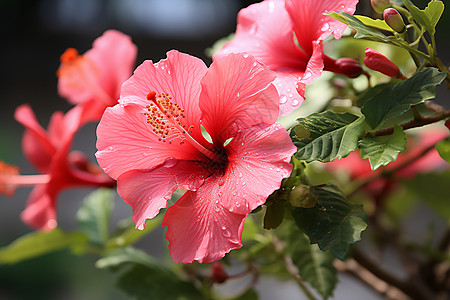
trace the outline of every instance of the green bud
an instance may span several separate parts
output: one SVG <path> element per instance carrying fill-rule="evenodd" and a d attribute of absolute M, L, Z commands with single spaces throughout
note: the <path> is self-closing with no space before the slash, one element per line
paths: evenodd
<path fill-rule="evenodd" d="M 402 17 L 396 9 L 392 8 L 388 8 L 384 10 L 383 15 L 384 19 L 388 26 L 392 28 L 396 32 L 400 33 L 404 32 L 406 28 Z"/>

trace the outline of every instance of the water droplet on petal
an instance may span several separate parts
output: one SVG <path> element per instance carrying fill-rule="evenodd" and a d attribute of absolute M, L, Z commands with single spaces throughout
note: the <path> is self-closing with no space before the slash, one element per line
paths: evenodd
<path fill-rule="evenodd" d="M 239 173 L 238 177 L 239 175 L 239 178 L 242 178 L 243 174 L 241 173 Z"/>
<path fill-rule="evenodd" d="M 290 98 L 294 97 L 293 96 L 293 94 L 291 93 L 287 96 Z"/>
<path fill-rule="evenodd" d="M 324 30 L 324 32 L 329 30 L 330 28 L 330 27 L 328 23 L 324 23 L 321 29 L 323 32 Z"/>
<path fill-rule="evenodd" d="M 269 4 L 269 13 L 273 13 L 275 8 L 275 3 L 272 1 L 270 1 Z"/>
<path fill-rule="evenodd" d="M 302 79 L 307 79 L 311 77 L 313 75 L 309 72 L 306 72 L 303 77 Z"/>
<path fill-rule="evenodd" d="M 246 184 L 245 180 L 244 182 L 243 180 L 242 185 L 245 186 Z"/>
<path fill-rule="evenodd" d="M 173 158 L 168 158 L 163 164 L 164 167 L 170 168 L 176 165 L 177 163 L 179 161 Z"/>
<path fill-rule="evenodd" d="M 249 54 L 248 53 L 244 53 L 242 54 L 243 58 L 248 58 L 249 56 Z"/>
<path fill-rule="evenodd" d="M 295 100 L 292 101 L 292 106 L 296 107 L 297 106 L 299 105 L 299 101 L 295 99 Z"/>
<path fill-rule="evenodd" d="M 107 149 L 109 151 L 113 151 L 116 149 L 112 146 L 108 146 Z"/>
<path fill-rule="evenodd" d="M 285 104 L 287 102 L 287 98 L 284 94 L 280 99 L 279 103 L 281 104 Z"/>

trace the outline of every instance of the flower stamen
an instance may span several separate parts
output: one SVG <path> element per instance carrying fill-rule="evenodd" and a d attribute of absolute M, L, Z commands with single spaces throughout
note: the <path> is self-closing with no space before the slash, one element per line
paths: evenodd
<path fill-rule="evenodd" d="M 37 184 L 44 184 L 50 182 L 50 176 L 46 174 L 38 175 L 19 175 L 20 173 L 19 168 L 16 166 L 10 165 L 4 162 L 0 161 L 0 193 L 12 197 L 16 188 L 20 186 L 33 186 Z"/>
<path fill-rule="evenodd" d="M 151 103 L 145 107 L 149 110 L 145 115 L 147 119 L 147 123 L 153 127 L 153 132 L 158 135 L 160 141 L 172 143 L 173 140 L 180 138 L 180 145 L 184 144 L 186 140 L 190 143 L 204 155 L 213 161 L 217 161 L 221 156 L 208 149 L 195 140 L 190 134 L 192 133 L 193 125 L 186 127 L 182 120 L 185 119 L 185 111 L 176 103 L 172 102 L 172 97 L 167 93 L 155 94 L 157 93 L 153 91 L 147 94 L 147 98 Z"/>

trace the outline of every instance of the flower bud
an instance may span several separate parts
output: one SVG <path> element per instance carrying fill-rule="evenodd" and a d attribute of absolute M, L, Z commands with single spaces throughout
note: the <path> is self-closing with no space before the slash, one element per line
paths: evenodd
<path fill-rule="evenodd" d="M 400 33 L 404 32 L 406 28 L 402 17 L 396 9 L 392 8 L 387 8 L 386 10 L 385 8 L 383 15 L 384 19 L 388 26 L 392 28 L 396 32 Z"/>
<path fill-rule="evenodd" d="M 445 122 L 445 126 L 450 130 L 450 119 Z"/>
<path fill-rule="evenodd" d="M 220 283 L 218 284 L 225 282 L 229 277 L 225 270 L 224 269 L 221 263 L 217 262 L 211 264 L 211 269 L 212 275 L 211 273 L 211 278 L 214 283 Z"/>
<path fill-rule="evenodd" d="M 336 60 L 336 64 L 338 67 L 339 71 L 335 73 L 338 73 L 344 75 L 350 78 L 355 78 L 362 74 L 363 70 L 360 64 L 360 63 L 353 59 L 349 58 L 341 58 Z"/>
<path fill-rule="evenodd" d="M 391 7 L 391 5 L 390 0 L 371 0 L 371 4 L 373 8 L 377 13 L 382 14 L 385 9 Z"/>
<path fill-rule="evenodd" d="M 397 65 L 396 65 L 390 60 L 387 57 L 371 48 L 367 47 L 365 51 L 365 55 L 364 62 L 367 67 L 371 69 L 379 72 L 388 76 L 395 78 L 400 78 L 403 76 L 400 71 Z"/>

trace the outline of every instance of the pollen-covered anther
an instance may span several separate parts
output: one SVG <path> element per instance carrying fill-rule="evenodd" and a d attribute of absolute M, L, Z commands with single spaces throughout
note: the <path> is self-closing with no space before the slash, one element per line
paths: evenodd
<path fill-rule="evenodd" d="M 15 186 L 10 184 L 8 184 L 8 178 L 12 176 L 18 175 L 20 172 L 18 167 L 11 165 L 8 164 L 2 161 L 0 161 L 0 194 L 3 194 L 8 196 L 12 196 L 14 192 L 15 188 Z"/>
<path fill-rule="evenodd" d="M 186 134 L 184 123 L 183 125 L 181 120 L 185 118 L 184 111 L 180 106 L 172 101 L 173 98 L 167 93 L 158 94 L 153 91 L 148 93 L 146 98 L 150 101 L 150 104 L 146 106 L 147 111 L 145 114 L 147 123 L 151 125 L 155 134 L 159 136 L 158 140 L 166 142 L 166 138 L 170 144 L 172 140 L 178 137 L 182 138 L 180 144 L 182 144 L 184 137 L 179 135 Z"/>

